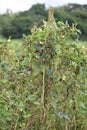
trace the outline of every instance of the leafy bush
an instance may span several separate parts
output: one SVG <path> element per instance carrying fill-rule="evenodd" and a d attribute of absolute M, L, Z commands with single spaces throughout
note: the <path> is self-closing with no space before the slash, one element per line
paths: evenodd
<path fill-rule="evenodd" d="M 87 106 L 86 96 L 87 88 L 87 54 L 82 51 L 84 50 L 79 49 L 76 45 L 71 39 L 77 37 L 79 32 L 74 25 L 69 27 L 68 23 L 58 22 L 56 23 L 52 17 L 52 20 L 44 23 L 43 27 L 38 27 L 36 26 L 31 30 L 32 34 L 28 36 L 24 36 L 25 43 L 17 49 L 12 49 L 10 43 L 4 44 L 0 44 L 0 60 L 1 58 L 0 67 L 0 125 L 0 129 L 3 130 L 44 130 L 65 130 L 63 129 L 72 130 L 86 130 L 87 126 L 87 120 L 86 116 Z"/>

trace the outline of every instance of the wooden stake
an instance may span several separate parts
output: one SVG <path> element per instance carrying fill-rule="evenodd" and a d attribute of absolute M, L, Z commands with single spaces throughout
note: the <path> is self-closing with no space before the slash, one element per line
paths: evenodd
<path fill-rule="evenodd" d="M 51 7 L 50 6 L 49 11 L 48 21 L 51 22 L 54 20 L 54 9 L 55 8 Z"/>

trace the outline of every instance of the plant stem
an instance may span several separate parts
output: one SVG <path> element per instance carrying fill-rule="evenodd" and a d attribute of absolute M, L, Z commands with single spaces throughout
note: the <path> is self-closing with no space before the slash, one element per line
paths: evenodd
<path fill-rule="evenodd" d="M 43 114 L 45 117 L 45 104 L 44 106 L 45 102 L 45 96 L 44 98 L 45 94 L 45 69 L 43 69 L 43 80 L 42 93 L 42 102 L 44 114 Z"/>
<path fill-rule="evenodd" d="M 43 112 L 42 116 L 43 118 L 43 130 L 46 130 L 46 113 L 45 100 L 45 69 L 43 69 L 43 80 L 42 93 L 42 100 Z"/>

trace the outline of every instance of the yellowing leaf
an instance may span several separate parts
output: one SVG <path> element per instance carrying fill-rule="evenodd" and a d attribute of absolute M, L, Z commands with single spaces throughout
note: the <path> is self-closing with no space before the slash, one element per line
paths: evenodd
<path fill-rule="evenodd" d="M 64 81 L 66 81 L 66 76 L 64 74 L 62 77 L 63 82 Z"/>

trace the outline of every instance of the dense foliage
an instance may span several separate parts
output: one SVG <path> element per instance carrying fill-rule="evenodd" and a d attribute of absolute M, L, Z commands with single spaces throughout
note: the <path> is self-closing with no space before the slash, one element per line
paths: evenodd
<path fill-rule="evenodd" d="M 25 36 L 24 34 L 24 43 L 18 48 L 12 49 L 11 43 L 4 43 L 0 44 L 0 129 L 3 130 L 86 130 L 87 128 L 87 69 L 87 52 L 84 50 L 87 48 L 79 49 L 74 42 L 71 41 L 72 37 L 76 38 L 79 32 L 74 25 L 70 27 L 68 23 L 56 22 L 52 17 L 51 21 L 49 20 L 48 22 L 44 21 L 43 26 L 39 27 L 35 26 L 31 31 L 31 35 Z"/>
<path fill-rule="evenodd" d="M 21 38 L 23 33 L 27 35 L 31 33 L 31 31 L 30 31 L 33 25 L 36 23 L 38 24 L 38 26 L 42 25 L 43 18 L 45 20 L 47 20 L 48 12 L 48 10 L 46 9 L 44 4 L 35 4 L 37 5 L 33 5 L 29 10 L 22 12 L 20 12 L 16 14 L 12 14 L 12 12 L 8 10 L 7 10 L 6 14 L 0 15 L 0 31 L 2 35 L 8 38 L 10 36 L 12 36 L 14 38 Z M 68 4 L 68 5 L 60 7 L 55 8 L 54 15 L 54 16 L 57 22 L 58 21 L 63 21 L 63 22 L 67 21 L 70 23 L 68 24 L 77 23 L 78 26 L 76 27 L 81 30 L 81 34 L 80 39 L 87 40 L 87 5 L 72 4 Z"/>

